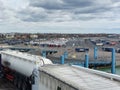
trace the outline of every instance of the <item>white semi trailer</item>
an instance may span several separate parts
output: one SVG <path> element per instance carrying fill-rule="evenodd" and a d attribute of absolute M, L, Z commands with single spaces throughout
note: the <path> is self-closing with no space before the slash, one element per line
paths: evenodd
<path fill-rule="evenodd" d="M 29 54 L 25 53 L 23 53 L 16 51 L 6 50 L 8 51 L 1 51 L 0 58 L 1 56 L 0 61 L 0 69 L 2 73 L 2 77 L 3 76 L 14 83 L 14 85 L 16 85 L 19 89 L 24 90 L 32 90 L 32 87 L 35 88 L 36 88 L 33 84 L 33 87 L 32 84 L 36 83 L 34 82 L 34 78 L 33 74 L 36 74 L 32 72 L 34 72 L 34 70 L 38 70 L 38 68 L 46 64 L 52 64 L 52 63 L 49 59 L 39 56 Z"/>

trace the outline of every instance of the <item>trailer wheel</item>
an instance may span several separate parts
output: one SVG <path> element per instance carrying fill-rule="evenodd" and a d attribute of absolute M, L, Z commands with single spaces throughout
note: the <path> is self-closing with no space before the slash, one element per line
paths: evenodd
<path fill-rule="evenodd" d="M 27 90 L 27 85 L 28 84 L 24 83 L 22 85 L 22 90 Z"/>
<path fill-rule="evenodd" d="M 22 82 L 19 78 L 17 87 L 21 90 L 22 86 Z"/>
<path fill-rule="evenodd" d="M 13 82 L 13 83 L 16 87 L 18 83 L 16 82 L 18 81 L 16 77 Z"/>

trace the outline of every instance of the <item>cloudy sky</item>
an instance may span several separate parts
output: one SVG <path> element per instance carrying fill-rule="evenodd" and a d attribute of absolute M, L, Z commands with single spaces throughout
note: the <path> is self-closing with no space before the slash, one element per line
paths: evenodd
<path fill-rule="evenodd" d="M 17 32 L 38 33 L 36 32 L 45 33 L 120 33 L 120 0 L 0 0 L 0 32 L 4 33 L 5 32 Z"/>

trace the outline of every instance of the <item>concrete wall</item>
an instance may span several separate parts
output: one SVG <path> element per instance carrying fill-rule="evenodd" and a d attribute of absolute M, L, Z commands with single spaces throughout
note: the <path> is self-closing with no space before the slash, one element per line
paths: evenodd
<path fill-rule="evenodd" d="M 40 81 L 43 86 L 44 84 L 44 87 L 48 88 L 44 90 L 78 90 L 73 87 L 64 82 L 63 82 L 60 80 L 52 76 L 47 74 L 48 73 L 40 72 Z"/>
<path fill-rule="evenodd" d="M 120 60 L 116 60 L 116 66 L 120 66 Z"/>

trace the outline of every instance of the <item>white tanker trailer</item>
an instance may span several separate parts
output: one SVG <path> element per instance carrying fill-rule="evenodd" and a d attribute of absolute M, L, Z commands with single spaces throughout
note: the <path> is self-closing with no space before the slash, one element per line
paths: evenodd
<path fill-rule="evenodd" d="M 37 69 L 42 66 L 46 64 L 52 64 L 52 63 L 49 59 L 39 56 L 28 54 L 16 51 L 7 50 L 5 51 L 1 51 L 0 54 L 0 70 L 5 78 L 6 78 L 13 82 L 15 86 L 16 85 L 20 90 L 32 90 L 32 83 L 35 82 L 31 80 L 33 80 L 32 75 L 32 71 L 33 73 L 34 69 Z"/>

